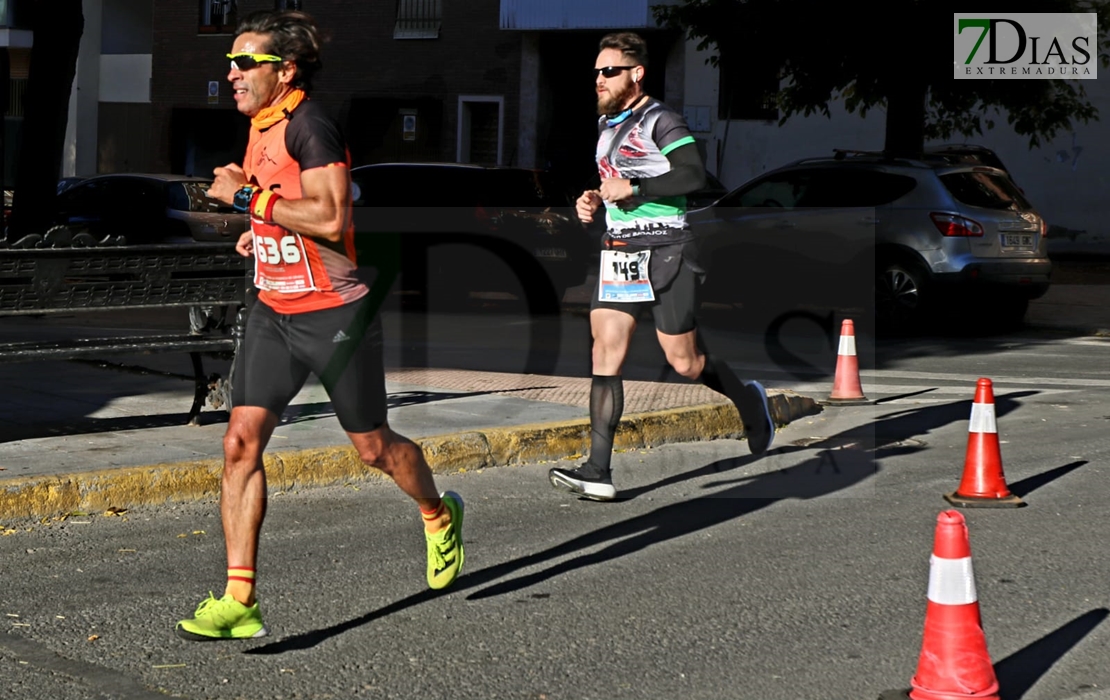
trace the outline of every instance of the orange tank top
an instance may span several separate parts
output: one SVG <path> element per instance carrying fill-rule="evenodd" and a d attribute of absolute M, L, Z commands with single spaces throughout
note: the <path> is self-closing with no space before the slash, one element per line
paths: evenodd
<path fill-rule="evenodd" d="M 279 313 L 294 314 L 331 308 L 355 301 L 369 292 L 368 287 L 357 277 L 353 218 L 348 211 L 348 225 L 341 240 L 336 243 L 294 232 L 252 216 L 251 226 L 254 237 L 255 274 L 254 283 L 259 289 L 259 299 Z M 349 154 L 337 137 L 337 129 L 325 139 L 301 138 L 306 130 L 332 127 L 314 102 L 304 100 L 282 120 L 263 130 L 252 127 L 243 166 L 249 180 L 261 187 L 272 190 L 285 199 L 297 199 L 302 197 L 301 182 L 302 162 L 311 167 L 349 167 Z M 322 142 L 330 144 L 331 148 L 309 153 L 290 153 L 290 140 L 296 150 L 301 143 L 316 145 Z M 301 134 L 291 134 L 290 127 L 295 123 Z M 342 147 L 342 160 L 336 160 Z"/>

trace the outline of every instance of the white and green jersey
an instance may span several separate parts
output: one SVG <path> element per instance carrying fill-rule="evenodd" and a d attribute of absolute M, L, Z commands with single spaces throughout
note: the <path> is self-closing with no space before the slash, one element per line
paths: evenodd
<path fill-rule="evenodd" d="M 650 99 L 621 122 L 610 127 L 608 118 L 600 117 L 596 158 L 601 178 L 650 178 L 669 172 L 671 167 L 666 155 L 680 146 L 694 143 L 682 116 L 654 98 Z M 636 243 L 651 246 L 679 243 L 689 239 L 690 235 L 686 222 L 687 197 L 682 196 L 654 197 L 635 196 L 618 204 L 606 202 L 606 219 L 608 234 L 613 239 L 635 239 Z"/>

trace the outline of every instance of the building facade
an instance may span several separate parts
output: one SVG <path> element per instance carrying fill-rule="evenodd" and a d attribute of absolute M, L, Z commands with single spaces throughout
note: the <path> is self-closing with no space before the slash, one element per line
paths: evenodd
<path fill-rule="evenodd" d="M 33 43 L 33 34 L 31 30 L 30 6 L 28 2 L 18 3 L 13 0 L 0 0 L 0 69 L 8 72 L 8 88 L 4 100 L 4 125 L 0 140 L 0 175 L 4 190 L 10 190 L 15 180 L 15 165 L 17 161 L 19 136 L 23 117 L 23 106 L 29 72 L 30 50 Z"/>
<path fill-rule="evenodd" d="M 601 36 L 613 30 L 635 30 L 648 39 L 651 57 L 646 89 L 681 110 L 684 97 L 686 43 L 678 35 L 655 27 L 649 0 L 615 0 L 609 3 L 561 0 L 540 3 L 527 0 L 371 0 L 357 4 L 336 0 L 83 0 L 85 23 L 71 105 L 63 176 L 132 171 L 209 174 L 213 168 L 241 158 L 250 125 L 235 109 L 228 81 L 228 53 L 238 20 L 257 9 L 290 7 L 311 13 L 329 36 L 313 94 L 338 118 L 350 142 L 353 162 L 432 161 L 547 167 L 573 174 L 572 180 L 595 176 L 596 97 L 590 72 Z M 13 48 L 12 76 L 26 69 Z M 31 34 L 19 38 L 29 50 Z"/>
<path fill-rule="evenodd" d="M 519 161 L 517 140 L 520 81 L 520 38 L 497 30 L 498 0 L 471 0 L 465 4 L 436 0 L 374 0 L 357 4 L 332 0 L 153 0 L 152 138 L 154 143 L 152 168 L 174 172 L 208 174 L 213 167 L 241 159 L 249 124 L 235 109 L 228 81 L 228 58 L 236 22 L 256 9 L 293 6 L 312 14 L 329 37 L 323 51 L 324 68 L 316 78 L 312 94 L 339 119 L 349 141 L 354 164 L 394 161 L 436 161 L 505 164 Z"/>

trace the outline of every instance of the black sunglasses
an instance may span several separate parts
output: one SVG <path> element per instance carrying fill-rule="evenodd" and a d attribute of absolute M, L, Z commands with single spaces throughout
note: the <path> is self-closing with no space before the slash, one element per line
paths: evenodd
<path fill-rule="evenodd" d="M 633 69 L 637 66 L 608 66 L 606 67 L 593 69 L 595 80 L 598 74 L 599 74 L 608 79 L 613 78 L 619 75 L 624 71 Z"/>

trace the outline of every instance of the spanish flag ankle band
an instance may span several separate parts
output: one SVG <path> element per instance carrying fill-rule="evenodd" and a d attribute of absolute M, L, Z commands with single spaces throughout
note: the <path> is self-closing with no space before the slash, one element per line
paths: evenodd
<path fill-rule="evenodd" d="M 433 520 L 439 517 L 442 513 L 445 507 L 441 499 L 438 506 L 433 510 L 427 511 L 421 508 L 421 513 L 424 520 Z"/>
<path fill-rule="evenodd" d="M 255 570 L 251 568 L 241 567 L 228 568 L 228 581 L 239 581 L 254 584 L 255 580 Z"/>

